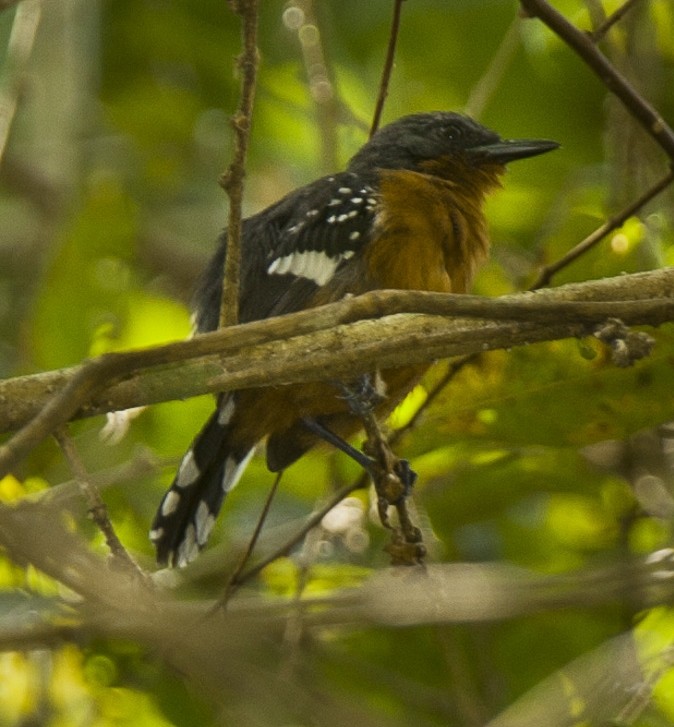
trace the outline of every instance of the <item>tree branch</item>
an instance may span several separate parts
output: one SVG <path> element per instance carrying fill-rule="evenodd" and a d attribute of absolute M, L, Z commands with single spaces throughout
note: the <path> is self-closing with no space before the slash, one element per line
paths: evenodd
<path fill-rule="evenodd" d="M 624 77 L 598 49 L 588 34 L 580 30 L 555 9 L 545 0 L 520 0 L 522 6 L 529 16 L 537 17 L 571 47 L 595 73 L 612 93 L 616 95 L 630 112 L 668 155 L 674 162 L 674 132 L 655 108 L 641 96 L 628 80 Z"/>
<path fill-rule="evenodd" d="M 378 96 L 376 103 L 370 130 L 370 138 L 376 132 L 380 124 L 383 109 L 388 92 L 388 88 L 394 64 L 397 41 L 399 34 L 402 6 L 403 0 L 394 0 L 394 6 L 386 58 L 382 72 Z"/>
<path fill-rule="evenodd" d="M 537 279 L 531 287 L 533 291 L 548 285 L 554 275 L 577 259 L 597 244 L 611 232 L 621 227 L 629 218 L 635 214 L 650 201 L 668 187 L 674 179 L 674 167 L 667 174 L 633 203 L 614 216 L 599 227 L 555 262 L 542 268 Z"/>
<path fill-rule="evenodd" d="M 598 42 L 603 38 L 613 25 L 620 21 L 636 4 L 644 0 L 627 0 L 608 17 L 593 31 L 589 35 L 594 42 Z"/>
<path fill-rule="evenodd" d="M 0 449 L 0 476 L 7 471 L 36 444 L 69 419 L 212 392 L 268 385 L 271 380 L 278 385 L 314 380 L 349 379 L 375 369 L 400 366 L 486 350 L 591 333 L 592 327 L 608 318 L 619 318 L 627 325 L 657 325 L 674 319 L 674 269 L 655 271 L 493 299 L 411 291 L 379 291 L 296 314 L 251 323 L 199 336 L 194 339 L 136 351 L 108 354 L 74 368 L 0 381 L 0 431 L 24 427 Z"/>
<path fill-rule="evenodd" d="M 131 575 L 150 585 L 146 575 L 126 550 L 120 540 L 109 517 L 107 507 L 95 485 L 91 481 L 91 479 L 72 439 L 64 426 L 55 431 L 55 437 L 67 460 L 83 495 L 87 502 L 90 516 L 103 535 L 110 552 L 118 565 Z"/>
<path fill-rule="evenodd" d="M 259 60 L 257 45 L 258 0 L 230 0 L 231 9 L 242 17 L 243 50 L 237 61 L 237 65 L 242 75 L 242 84 L 239 106 L 231 121 L 235 134 L 235 148 L 233 160 L 219 181 L 228 196 L 230 201 L 226 258 L 223 275 L 223 287 L 220 314 L 220 327 L 236 325 L 238 321 L 240 274 L 240 246 L 242 222 L 242 203 L 246 160 L 255 92 L 257 68 Z"/>
<path fill-rule="evenodd" d="M 3 84 L 4 88 L 0 89 L 0 162 L 4 155 L 14 117 L 18 106 L 27 65 L 31 55 L 41 15 L 41 4 L 35 0 L 23 0 L 16 11 L 8 43 L 7 52 L 5 63 L 7 70 Z M 0 10 L 10 7 L 14 3 L 9 3 L 5 0 L 0 3 Z"/>

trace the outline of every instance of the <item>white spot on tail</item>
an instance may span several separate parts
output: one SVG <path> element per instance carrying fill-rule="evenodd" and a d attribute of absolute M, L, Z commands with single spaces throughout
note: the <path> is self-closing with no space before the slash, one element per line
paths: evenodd
<path fill-rule="evenodd" d="M 175 490 L 171 489 L 166 494 L 162 502 L 161 509 L 161 516 L 167 517 L 173 513 L 177 508 L 180 501 L 180 494 Z"/>
<path fill-rule="evenodd" d="M 239 463 L 231 456 L 227 458 L 224 469 L 222 480 L 222 488 L 225 493 L 227 493 L 235 487 L 249 462 L 255 450 L 251 449 Z"/>
<path fill-rule="evenodd" d="M 330 280 L 341 261 L 342 256 L 331 257 L 321 251 L 304 251 L 291 254 L 274 260 L 268 268 L 267 272 L 271 274 L 292 274 L 309 279 L 320 286 L 324 285 Z"/>
<path fill-rule="evenodd" d="M 223 427 L 229 424 L 234 413 L 235 409 L 235 404 L 233 396 L 230 395 L 222 406 L 220 407 L 217 420 L 219 425 Z"/>
<path fill-rule="evenodd" d="M 205 501 L 201 501 L 198 507 L 195 515 L 196 537 L 197 544 L 201 547 L 205 545 L 209 537 L 215 522 L 215 518 L 211 513 Z"/>
<path fill-rule="evenodd" d="M 175 486 L 182 488 L 192 485 L 199 476 L 200 472 L 195 460 L 193 451 L 191 448 L 184 456 L 181 462 L 175 481 Z"/>
<path fill-rule="evenodd" d="M 197 557 L 199 549 L 196 539 L 196 534 L 194 525 L 190 523 L 185 530 L 185 535 L 177 551 L 177 563 L 178 567 L 184 567 Z"/>

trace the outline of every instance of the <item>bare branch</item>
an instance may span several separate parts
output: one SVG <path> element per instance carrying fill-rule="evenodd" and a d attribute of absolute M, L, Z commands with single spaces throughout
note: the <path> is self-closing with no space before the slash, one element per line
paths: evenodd
<path fill-rule="evenodd" d="M 230 200 L 227 247 L 227 252 L 223 274 L 223 287 L 220 314 L 220 327 L 236 325 L 238 321 L 240 275 L 240 245 L 242 225 L 242 207 L 246 160 L 255 92 L 257 70 L 259 59 L 257 46 L 258 0 L 229 0 L 233 11 L 242 17 L 243 51 L 237 60 L 237 64 L 242 76 L 242 84 L 239 106 L 231 121 L 235 134 L 235 148 L 233 160 L 227 170 L 220 178 L 220 184 L 226 192 Z"/>
<path fill-rule="evenodd" d="M 613 26 L 615 24 L 621 20 L 634 6 L 644 0 L 627 0 L 608 17 L 593 31 L 589 33 L 590 38 L 595 42 L 599 42 Z"/>
<path fill-rule="evenodd" d="M 609 61 L 598 49 L 588 35 L 571 23 L 545 0 L 520 0 L 522 6 L 529 16 L 538 18 L 569 45 L 597 75 L 608 89 L 616 95 L 635 118 L 668 155 L 670 160 L 674 160 L 674 132 L 658 112 Z"/>
<path fill-rule="evenodd" d="M 235 591 L 243 583 L 242 574 L 246 565 L 249 561 L 261 533 L 273 500 L 277 492 L 284 471 L 282 470 L 276 474 L 273 484 L 267 496 L 261 513 L 256 524 L 255 528 L 244 553 L 237 567 L 230 577 L 225 587 L 224 592 L 216 607 L 220 608 L 225 607 L 227 603 Z"/>
<path fill-rule="evenodd" d="M 238 576 L 235 583 L 239 586 L 249 581 L 275 560 L 288 554 L 294 547 L 300 543 L 311 530 L 320 524 L 325 515 L 349 495 L 352 491 L 361 486 L 357 484 L 351 484 L 343 487 L 332 495 L 320 508 L 310 515 L 300 528 L 285 542 L 252 567 Z"/>
<path fill-rule="evenodd" d="M 528 343 L 590 334 L 596 325 L 608 318 L 619 318 L 627 325 L 657 325 L 674 319 L 674 270 L 661 270 L 493 299 L 412 291 L 378 291 L 311 310 L 225 329 L 184 341 L 126 353 L 107 354 L 78 367 L 0 382 L 0 430 L 24 427 L 0 448 L 0 476 L 8 472 L 31 448 L 71 418 L 208 393 L 268 385 L 271 380 L 278 385 L 329 379 L 348 380 L 378 368 L 389 368 Z"/>
<path fill-rule="evenodd" d="M 88 505 L 90 516 L 101 532 L 112 555 L 120 567 L 149 584 L 146 575 L 125 549 L 115 531 L 108 514 L 107 507 L 96 487 L 91 481 L 90 477 L 73 441 L 64 426 L 55 431 L 55 437 L 61 448 L 70 466 Z"/>
<path fill-rule="evenodd" d="M 474 86 L 465 105 L 465 113 L 475 119 L 479 119 L 488 103 L 492 98 L 516 53 L 520 43 L 520 36 L 521 18 L 514 18 L 503 37 L 487 68 L 482 76 Z"/>
<path fill-rule="evenodd" d="M 395 53 L 399 32 L 402 6 L 403 0 L 394 0 L 393 14 L 386 57 L 382 73 L 378 97 L 376 103 L 370 130 L 370 137 L 376 132 L 380 124 L 382 114 L 385 101 L 388 94 L 388 88 L 395 58 Z"/>
<path fill-rule="evenodd" d="M 37 0 L 24 0 L 16 10 L 8 43 L 7 52 L 5 63 L 8 70 L 4 80 L 4 87 L 0 91 L 0 162 L 4 155 L 14 117 L 17 109 L 21 93 L 24 73 L 31 55 L 41 15 L 41 6 Z M 0 5 L 0 10 L 13 5 L 5 0 Z"/>
<path fill-rule="evenodd" d="M 566 267 L 601 241 L 606 235 L 622 226 L 629 218 L 635 214 L 650 201 L 668 187 L 674 179 L 674 169 L 668 172 L 665 176 L 633 203 L 607 221 L 554 263 L 545 267 L 540 271 L 539 276 L 530 289 L 535 290 L 548 285 L 553 276 L 562 269 Z"/>

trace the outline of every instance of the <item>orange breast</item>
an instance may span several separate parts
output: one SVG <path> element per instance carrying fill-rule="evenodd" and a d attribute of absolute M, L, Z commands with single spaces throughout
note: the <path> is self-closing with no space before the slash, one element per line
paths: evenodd
<path fill-rule="evenodd" d="M 435 176 L 408 171 L 393 171 L 382 173 L 380 192 L 381 198 L 380 212 L 376 220 L 373 241 L 365 252 L 366 268 L 374 278 L 372 287 L 423 290 L 458 293 L 466 292 L 470 286 L 477 265 L 486 257 L 489 245 L 485 220 L 482 211 L 483 195 L 472 190 L 468 193 L 458 185 Z"/>

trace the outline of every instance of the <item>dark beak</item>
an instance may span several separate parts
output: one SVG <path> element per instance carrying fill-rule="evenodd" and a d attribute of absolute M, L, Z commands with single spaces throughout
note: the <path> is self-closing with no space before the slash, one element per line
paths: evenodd
<path fill-rule="evenodd" d="M 503 140 L 493 143 L 471 148 L 469 151 L 472 156 L 481 161 L 504 164 L 517 160 L 535 156 L 557 149 L 560 145 L 556 142 L 548 140 Z"/>

